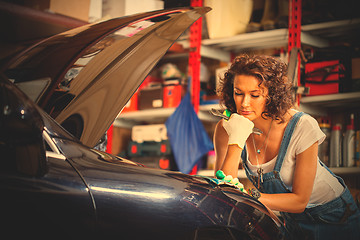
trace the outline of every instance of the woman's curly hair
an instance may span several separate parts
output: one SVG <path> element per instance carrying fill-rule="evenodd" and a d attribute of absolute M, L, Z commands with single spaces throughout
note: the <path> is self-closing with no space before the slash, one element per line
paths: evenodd
<path fill-rule="evenodd" d="M 221 104 L 233 113 L 237 112 L 233 96 L 234 86 L 234 77 L 237 75 L 248 75 L 256 77 L 260 82 L 259 86 L 263 85 L 268 89 L 268 93 L 265 110 L 262 114 L 262 118 L 269 118 L 283 122 L 285 113 L 293 106 L 293 94 L 292 87 L 287 78 L 287 65 L 284 63 L 273 57 L 260 55 L 250 56 L 246 54 L 236 57 L 230 68 L 225 73 L 224 78 L 220 80 L 220 87 L 217 94 L 219 95 Z"/>

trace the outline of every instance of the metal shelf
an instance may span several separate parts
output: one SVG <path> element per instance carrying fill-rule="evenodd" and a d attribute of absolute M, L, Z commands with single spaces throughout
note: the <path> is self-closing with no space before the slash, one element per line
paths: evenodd
<path fill-rule="evenodd" d="M 249 49 L 259 49 L 277 47 L 286 47 L 288 42 L 288 29 L 273 29 L 275 30 L 261 31 L 257 32 L 240 34 L 232 37 L 212 39 L 204 39 L 201 45 L 216 48 L 228 51 L 232 50 Z M 322 48 L 330 46 L 330 41 L 333 40 L 339 41 L 354 40 L 354 35 L 359 35 L 360 27 L 360 19 L 352 19 L 348 20 L 344 20 L 321 23 L 313 24 L 302 26 L 301 39 L 302 44 L 309 45 Z"/>
<path fill-rule="evenodd" d="M 288 29 L 274 29 L 276 30 L 261 31 L 257 32 L 240 34 L 232 37 L 212 39 L 206 39 L 202 40 L 202 45 L 205 46 L 217 48 L 228 51 L 233 50 L 243 49 L 247 49 L 252 48 L 252 49 L 261 48 L 266 48 L 286 46 L 288 41 Z"/>
<path fill-rule="evenodd" d="M 153 108 L 155 109 L 150 109 L 133 111 L 121 113 L 118 115 L 114 122 L 114 126 L 119 127 L 129 128 L 142 122 L 165 122 L 168 117 L 175 111 L 175 108 Z"/>
<path fill-rule="evenodd" d="M 121 127 L 130 128 L 133 126 L 142 122 L 148 122 L 155 123 L 162 122 L 162 123 L 166 121 L 168 117 L 172 115 L 176 108 L 156 108 L 152 109 L 149 109 L 120 113 L 116 119 L 115 118 L 114 126 Z M 210 109 L 213 108 L 220 109 L 220 104 L 212 104 L 210 105 L 200 105 L 199 108 L 198 116 L 201 121 L 215 122 L 219 121 L 219 117 L 214 116 L 209 113 Z"/>
<path fill-rule="evenodd" d="M 311 24 L 302 26 L 302 32 L 316 37 L 320 37 L 323 39 L 330 40 L 334 42 L 342 42 L 355 43 L 357 44 L 360 38 L 360 18 L 356 18 L 352 19 L 342 20 L 321 23 Z"/>
<path fill-rule="evenodd" d="M 200 53 L 201 57 L 205 57 L 209 58 L 214 59 L 225 62 L 230 62 L 231 60 L 231 56 L 230 52 L 222 49 L 211 47 L 213 46 L 207 46 L 203 44 L 204 41 L 206 41 L 206 40 L 202 40 L 202 46 L 201 44 Z M 188 40 L 181 40 L 176 42 L 182 45 L 184 49 L 186 49 L 190 48 L 190 45 Z"/>
<path fill-rule="evenodd" d="M 313 96 L 305 96 L 301 98 L 300 103 L 300 109 L 305 112 L 316 115 L 326 115 L 328 109 L 341 107 L 342 108 L 352 108 L 360 106 L 360 92 L 353 92 L 351 93 L 342 93 L 325 95 Z"/>
<path fill-rule="evenodd" d="M 360 92 L 352 92 L 350 93 L 341 93 L 324 95 L 314 96 L 306 96 L 302 98 L 300 102 L 304 104 L 307 104 L 320 105 L 323 107 L 332 107 L 347 104 L 355 104 L 359 102 L 360 98 Z"/>

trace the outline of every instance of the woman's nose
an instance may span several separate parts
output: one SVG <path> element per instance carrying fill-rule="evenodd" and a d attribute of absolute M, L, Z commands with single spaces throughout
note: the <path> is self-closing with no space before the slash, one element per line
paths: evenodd
<path fill-rule="evenodd" d="M 250 96 L 244 95 L 242 102 L 242 107 L 246 107 L 250 106 Z"/>

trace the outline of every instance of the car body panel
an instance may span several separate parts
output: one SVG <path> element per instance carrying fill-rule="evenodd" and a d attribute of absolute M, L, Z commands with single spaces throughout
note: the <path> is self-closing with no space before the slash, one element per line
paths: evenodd
<path fill-rule="evenodd" d="M 54 36 L 39 43 L 12 60 L 8 65 L 3 67 L 5 74 L 29 95 L 33 96 L 34 101 L 48 112 L 52 117 L 66 128 L 70 125 L 76 128 L 68 129 L 86 145 L 93 147 L 110 126 L 118 114 L 152 69 L 181 34 L 195 21 L 209 10 L 209 8 L 185 8 L 177 10 L 164 10 L 151 13 L 140 14 L 125 18 L 119 18 L 80 27 Z M 37 92 L 33 87 L 37 85 Z"/>
<path fill-rule="evenodd" d="M 27 236 L 37 236 L 41 239 L 48 237 L 48 232 L 58 232 L 60 227 L 66 229 L 61 231 L 59 236 L 66 237 L 70 237 L 81 229 L 81 231 L 95 229 L 96 225 L 96 214 L 94 205 L 85 184 L 77 173 L 71 166 L 69 162 L 50 157 L 47 160 L 49 170 L 43 177 L 30 177 L 21 173 L 13 174 L 1 174 L 0 187 L 2 194 L 1 204 L 2 206 L 2 217 L 7 220 L 2 233 L 8 233 L 11 238 L 23 237 L 25 232 Z"/>
<path fill-rule="evenodd" d="M 62 232 L 59 236 L 71 236 L 70 232 L 77 229 L 82 229 L 86 226 L 90 229 L 96 226 L 96 215 L 95 206 L 85 183 L 78 173 L 65 158 L 58 158 L 56 154 L 47 155 L 43 135 L 47 128 L 51 128 L 48 121 L 44 121 L 42 110 L 29 100 L 17 87 L 1 77 L 0 84 L 0 108 L 2 109 L 0 119 L 0 157 L 1 161 L 0 176 L 0 188 L 1 194 L 0 203 L 2 216 L 6 223 L 2 225 L 2 234 L 8 234 L 13 238 L 23 237 L 24 235 L 42 238 L 48 237 L 48 233 L 52 231 L 59 232 L 59 224 L 67 230 Z M 62 138 L 68 134 L 63 130 L 65 134 L 55 134 Z M 54 119 L 50 121 L 55 125 Z M 68 135 L 70 139 L 74 137 Z"/>
<path fill-rule="evenodd" d="M 98 225 L 99 230 L 112 236 L 119 235 L 139 238 L 157 233 L 158 238 L 187 239 L 192 238 L 196 229 L 218 226 L 232 226 L 236 231 L 246 226 L 245 234 L 249 233 L 261 239 L 281 238 L 281 223 L 274 214 L 259 202 L 248 195 L 230 185 L 216 185 L 201 176 L 192 176 L 172 171 L 168 171 L 144 167 L 140 164 L 96 150 L 87 148 L 80 143 L 75 143 L 70 140 L 63 139 L 58 145 L 61 151 L 81 175 L 87 185 L 96 205 Z M 138 232 L 134 231 L 134 227 L 142 229 Z M 157 231 L 160 226 L 162 230 Z"/>

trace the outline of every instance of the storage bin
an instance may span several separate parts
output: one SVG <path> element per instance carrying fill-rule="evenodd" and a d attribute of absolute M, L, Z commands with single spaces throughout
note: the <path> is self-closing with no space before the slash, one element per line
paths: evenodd
<path fill-rule="evenodd" d="M 165 125 L 166 124 L 153 124 L 149 125 L 137 125 L 132 127 L 131 139 L 135 142 L 141 143 L 145 141 L 149 141 L 160 142 L 168 139 L 167 133 L 167 129 Z"/>

